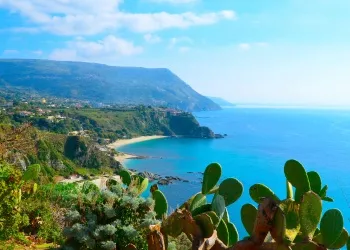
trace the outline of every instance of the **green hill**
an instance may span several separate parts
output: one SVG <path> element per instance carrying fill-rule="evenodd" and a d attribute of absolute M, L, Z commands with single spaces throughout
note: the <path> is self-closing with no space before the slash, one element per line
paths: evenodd
<path fill-rule="evenodd" d="M 54 96 L 64 98 L 71 98 L 95 102 L 125 104 L 140 104 L 171 107 L 189 111 L 216 110 L 220 109 L 220 106 L 195 91 L 187 84 L 169 70 L 160 68 L 154 69 L 131 67 L 118 67 L 99 64 L 76 62 L 64 62 L 44 60 L 19 60 L 0 60 L 0 87 L 17 88 L 22 88 L 26 90 L 33 90 L 42 95 Z"/>

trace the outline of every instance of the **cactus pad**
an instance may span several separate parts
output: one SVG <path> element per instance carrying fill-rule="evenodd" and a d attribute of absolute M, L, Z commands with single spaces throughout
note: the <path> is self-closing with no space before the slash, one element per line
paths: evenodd
<path fill-rule="evenodd" d="M 280 201 L 279 199 L 274 193 L 271 189 L 266 186 L 262 184 L 255 184 L 249 188 L 249 193 L 251 197 L 255 202 L 260 203 L 260 199 L 263 198 L 270 198 L 276 201 Z"/>
<path fill-rule="evenodd" d="M 314 193 L 319 194 L 320 194 L 321 188 L 321 179 L 318 173 L 314 171 L 311 171 L 307 173 L 307 174 L 310 184 L 311 189 Z"/>
<path fill-rule="evenodd" d="M 227 223 L 231 221 L 230 220 L 229 214 L 227 208 L 226 208 L 222 219 Z"/>
<path fill-rule="evenodd" d="M 212 164 L 208 165 L 204 173 L 203 179 L 202 190 L 202 194 L 207 194 L 211 189 L 215 187 L 221 176 L 222 170 L 221 166 L 217 163 L 210 163 Z"/>
<path fill-rule="evenodd" d="M 221 220 L 218 227 L 217 228 L 217 234 L 219 239 L 226 245 L 230 244 L 229 243 L 229 234 L 227 226 L 225 222 L 223 221 L 225 220 Z"/>
<path fill-rule="evenodd" d="M 121 178 L 123 183 L 127 186 L 129 186 L 131 182 L 131 178 L 130 174 L 127 170 L 123 170 L 119 172 L 119 174 Z"/>
<path fill-rule="evenodd" d="M 217 216 L 215 212 L 211 211 L 204 213 L 210 217 L 213 224 L 215 228 L 217 227 L 220 221 L 219 217 Z"/>
<path fill-rule="evenodd" d="M 239 239 L 239 235 L 237 230 L 234 224 L 230 222 L 229 222 L 227 223 L 226 223 L 228 231 L 229 236 L 228 247 L 230 247 L 234 245 L 238 240 Z"/>
<path fill-rule="evenodd" d="M 195 216 L 194 219 L 195 220 L 197 225 L 200 227 L 202 234 L 204 238 L 208 238 L 211 237 L 214 231 L 214 226 L 211 220 L 210 216 L 209 216 L 206 214 L 202 214 Z"/>
<path fill-rule="evenodd" d="M 344 223 L 342 213 L 337 209 L 333 209 L 326 211 L 321 220 L 320 226 L 320 230 L 322 235 L 323 244 L 326 246 L 329 246 L 336 242 L 336 241 L 340 236 L 343 230 Z"/>
<path fill-rule="evenodd" d="M 252 234 L 254 227 L 255 220 L 257 213 L 257 208 L 251 204 L 246 204 L 242 206 L 241 211 L 241 219 L 244 226 L 244 227 L 249 235 L 253 235 Z"/>
<path fill-rule="evenodd" d="M 287 188 L 286 186 L 287 190 L 287 199 L 293 199 L 293 188 L 291 183 L 287 180 Z"/>
<path fill-rule="evenodd" d="M 221 220 L 225 212 L 225 202 L 224 197 L 218 194 L 216 194 L 213 199 L 212 204 L 212 209 L 216 214 L 219 218 Z"/>
<path fill-rule="evenodd" d="M 206 204 L 207 202 L 206 196 L 201 193 L 197 193 L 193 200 L 192 201 L 190 205 L 190 210 L 191 212 L 200 207 Z"/>
<path fill-rule="evenodd" d="M 191 212 L 192 216 L 194 216 L 207 212 L 211 211 L 212 206 L 210 205 L 212 204 L 207 204 L 203 205 L 199 207 L 198 207 Z"/>
<path fill-rule="evenodd" d="M 148 178 L 144 178 L 140 183 L 138 187 L 139 194 L 141 194 L 146 191 L 147 187 L 148 189 L 149 182 Z"/>
<path fill-rule="evenodd" d="M 284 168 L 284 172 L 287 179 L 295 188 L 299 190 L 302 194 L 311 190 L 310 184 L 307 173 L 302 165 L 302 164 L 295 160 L 288 160 L 285 164 Z"/>
<path fill-rule="evenodd" d="M 343 229 L 343 230 L 340 236 L 339 237 L 332 245 L 328 246 L 327 247 L 327 248 L 332 249 L 340 249 L 346 245 L 344 244 L 346 244 L 349 237 L 349 235 L 346 229 Z"/>
<path fill-rule="evenodd" d="M 286 220 L 286 226 L 285 239 L 291 242 L 293 242 L 297 236 L 299 232 L 300 228 L 299 205 L 300 206 L 299 204 L 291 199 L 289 199 L 282 201 L 279 205 L 283 212 L 285 216 Z"/>
<path fill-rule="evenodd" d="M 166 199 L 164 195 L 160 190 L 157 190 L 152 193 L 152 196 L 155 202 L 154 211 L 156 212 L 157 216 L 158 219 L 162 219 L 165 214 L 167 214 L 168 208 L 168 204 Z"/>
<path fill-rule="evenodd" d="M 312 191 L 308 191 L 310 192 L 305 193 L 302 199 L 300 206 L 299 217 L 300 215 L 300 226 L 301 224 L 300 232 L 301 230 L 303 236 L 307 237 L 312 238 L 316 230 L 321 218 L 322 212 L 322 203 L 320 197 Z"/>
<path fill-rule="evenodd" d="M 225 201 L 226 206 L 228 206 L 233 203 L 237 200 L 239 199 L 243 192 L 243 186 L 241 182 L 234 178 L 230 178 L 226 179 L 220 184 L 219 189 L 219 194 L 223 196 Z"/>
<path fill-rule="evenodd" d="M 274 217 L 272 230 L 271 228 L 270 233 L 273 239 L 279 244 L 283 243 L 285 235 L 286 229 L 286 219 L 284 214 L 281 208 L 279 207 L 278 207 Z"/>
<path fill-rule="evenodd" d="M 326 185 L 321 189 L 319 194 L 321 198 L 325 197 L 327 195 L 328 185 Z"/>

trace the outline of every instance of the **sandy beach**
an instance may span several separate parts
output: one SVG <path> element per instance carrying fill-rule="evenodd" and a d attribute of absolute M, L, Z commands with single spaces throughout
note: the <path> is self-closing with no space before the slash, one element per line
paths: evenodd
<path fill-rule="evenodd" d="M 114 142 L 108 145 L 109 148 L 113 148 L 113 149 L 126 145 L 140 142 L 157 139 L 167 138 L 167 136 L 163 136 L 155 135 L 153 136 L 143 136 L 130 139 L 121 139 Z"/>
<path fill-rule="evenodd" d="M 143 136 L 130 139 L 124 139 L 118 140 L 108 145 L 109 148 L 116 149 L 122 146 L 140 142 L 158 139 L 167 138 L 167 136 L 163 136 L 156 135 L 152 136 Z M 123 163 L 125 160 L 139 157 L 139 156 L 128 154 L 122 152 L 118 152 L 120 153 L 114 157 L 115 159 L 121 163 Z"/>

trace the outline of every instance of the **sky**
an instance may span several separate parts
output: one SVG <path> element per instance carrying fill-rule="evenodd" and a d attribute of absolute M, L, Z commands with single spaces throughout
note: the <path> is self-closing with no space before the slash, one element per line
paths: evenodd
<path fill-rule="evenodd" d="M 0 58 L 28 58 L 96 62 L 111 65 L 168 68 L 201 94 L 221 97 L 236 103 L 316 105 L 350 105 L 350 0 L 141 0 L 0 0 Z"/>

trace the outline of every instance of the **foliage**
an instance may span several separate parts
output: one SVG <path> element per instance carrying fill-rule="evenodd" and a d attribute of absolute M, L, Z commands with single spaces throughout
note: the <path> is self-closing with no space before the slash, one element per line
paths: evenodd
<path fill-rule="evenodd" d="M 100 191 L 94 184 L 86 182 L 83 187 L 77 204 L 73 206 L 66 216 L 69 226 L 64 230 L 67 240 L 64 246 L 76 249 L 125 249 L 129 244 L 133 244 L 137 249 L 147 249 L 146 237 L 149 226 L 157 223 L 153 209 L 154 204 L 152 200 L 143 198 L 138 196 L 138 191 L 135 183 L 131 183 L 126 189 L 116 182 L 111 180 L 106 190 Z"/>
<path fill-rule="evenodd" d="M 0 240 L 5 240 L 11 237 L 14 237 L 18 235 L 21 227 L 27 226 L 29 223 L 29 219 L 27 215 L 21 212 L 22 191 L 21 189 L 23 184 L 21 171 L 11 166 L 4 162 L 1 162 L 0 165 L 0 225 Z"/>

